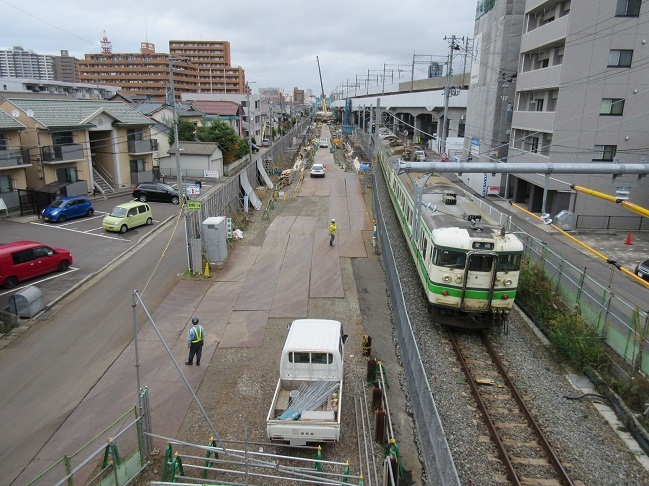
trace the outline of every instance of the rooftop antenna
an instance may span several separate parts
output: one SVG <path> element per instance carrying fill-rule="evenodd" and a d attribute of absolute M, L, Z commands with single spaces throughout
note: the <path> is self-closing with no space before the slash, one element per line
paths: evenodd
<path fill-rule="evenodd" d="M 112 42 L 108 39 L 106 31 L 104 29 L 103 33 L 103 37 L 101 41 L 101 43 L 102 53 L 107 54 L 112 54 Z"/>
<path fill-rule="evenodd" d="M 144 14 L 145 26 L 145 37 L 147 44 L 148 42 L 148 31 L 147 22 L 146 13 Z"/>

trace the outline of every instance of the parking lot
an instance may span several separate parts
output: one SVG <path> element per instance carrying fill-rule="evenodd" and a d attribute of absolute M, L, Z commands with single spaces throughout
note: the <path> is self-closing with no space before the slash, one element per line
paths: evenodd
<path fill-rule="evenodd" d="M 95 212 L 93 216 L 71 219 L 61 223 L 48 223 L 34 215 L 14 217 L 0 220 L 0 244 L 23 240 L 37 241 L 54 248 L 63 248 L 72 252 L 73 264 L 67 272 L 57 272 L 38 278 L 22 282 L 11 290 L 0 287 L 0 308 L 8 307 L 10 297 L 30 285 L 35 285 L 42 291 L 45 305 L 50 305 L 89 276 L 99 271 L 118 257 L 132 248 L 169 218 L 179 215 L 180 206 L 169 203 L 150 202 L 154 223 L 150 226 L 141 226 L 130 230 L 123 234 L 110 232 L 103 229 L 102 224 L 103 218 L 117 205 L 134 200 L 128 191 L 122 195 L 106 199 L 97 199 L 92 201 Z"/>

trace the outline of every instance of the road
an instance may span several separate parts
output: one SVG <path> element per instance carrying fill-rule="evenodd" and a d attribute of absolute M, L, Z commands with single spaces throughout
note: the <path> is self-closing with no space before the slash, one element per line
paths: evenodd
<path fill-rule="evenodd" d="M 47 442 L 133 338 L 132 290 L 136 289 L 141 293 L 149 311 L 154 312 L 180 279 L 180 275 L 186 268 L 185 237 L 181 227 L 175 234 L 170 246 L 146 289 L 146 285 L 172 234 L 173 225 L 169 224 L 145 242 L 136 245 L 123 261 L 116 261 L 113 267 L 97 276 L 93 281 L 60 302 L 26 332 L 0 351 L 0 387 L 3 391 L 0 401 L 0 476 L 4 485 L 13 482 Z"/>

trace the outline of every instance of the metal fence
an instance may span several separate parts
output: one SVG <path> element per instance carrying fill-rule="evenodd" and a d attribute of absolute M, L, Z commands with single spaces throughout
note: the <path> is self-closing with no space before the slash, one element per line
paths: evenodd
<path fill-rule="evenodd" d="M 489 212 L 491 216 L 520 237 L 524 244 L 527 261 L 540 266 L 545 276 L 549 278 L 556 294 L 568 308 L 579 311 L 585 321 L 604 341 L 607 345 L 621 357 L 635 370 L 639 370 L 646 374 L 649 373 L 649 341 L 647 337 L 649 330 L 649 313 L 643 309 L 644 302 L 632 302 L 617 294 L 608 282 L 604 282 L 571 263 L 541 240 L 530 235 L 512 221 L 509 216 L 490 205 L 478 196 L 473 201 Z"/>
<path fill-rule="evenodd" d="M 649 230 L 649 219 L 639 216 L 614 216 L 592 215 L 577 215 L 575 229 L 587 229 L 596 230 L 596 229 L 632 231 L 643 230 Z"/>
<path fill-rule="evenodd" d="M 125 485 L 132 481 L 147 465 L 147 457 L 151 452 L 151 439 L 145 434 L 150 432 L 151 422 L 148 389 L 144 387 L 139 394 L 140 406 L 135 406 L 119 417 L 76 451 L 65 455 L 28 483 L 27 486 L 74 484 L 89 484 L 107 486 L 116 486 Z"/>

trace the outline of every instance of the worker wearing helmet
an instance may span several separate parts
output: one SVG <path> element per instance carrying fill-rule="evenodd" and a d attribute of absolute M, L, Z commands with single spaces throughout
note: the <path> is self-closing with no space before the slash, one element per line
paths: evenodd
<path fill-rule="evenodd" d="M 196 356 L 196 365 L 200 367 L 200 362 L 202 353 L 202 349 L 204 341 L 204 330 L 203 326 L 199 325 L 199 319 L 195 317 L 192 320 L 192 326 L 189 330 L 187 339 L 189 350 L 189 354 L 188 361 L 184 363 L 187 365 L 192 365 L 194 356 Z"/>
<path fill-rule="evenodd" d="M 335 219 L 332 219 L 330 224 L 329 225 L 330 242 L 330 246 L 334 246 L 334 242 L 336 230 L 336 223 Z"/>

